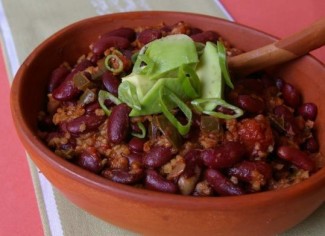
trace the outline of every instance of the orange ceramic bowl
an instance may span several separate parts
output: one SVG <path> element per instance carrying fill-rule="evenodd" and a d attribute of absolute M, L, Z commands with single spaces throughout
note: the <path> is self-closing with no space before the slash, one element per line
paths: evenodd
<path fill-rule="evenodd" d="M 12 87 L 11 98 L 12 115 L 20 138 L 35 164 L 54 186 L 62 192 L 70 201 L 90 213 L 108 222 L 129 230 L 146 234 L 181 235 L 272 235 L 285 231 L 303 220 L 322 204 L 325 199 L 325 167 L 306 181 L 285 189 L 241 196 L 229 197 L 199 198 L 168 194 L 145 190 L 115 183 L 93 174 L 70 163 L 57 156 L 46 147 L 37 136 L 37 130 L 36 125 L 38 112 L 44 107 L 48 77 L 53 69 L 57 67 L 62 61 L 75 62 L 79 55 L 88 51 L 88 45 L 98 37 L 101 33 L 124 26 L 132 27 L 158 24 L 162 22 L 169 24 L 184 21 L 204 30 L 216 30 L 236 47 L 246 50 L 250 50 L 272 42 L 274 38 L 264 33 L 233 23 L 213 17 L 186 13 L 166 12 L 135 12 L 108 15 L 91 18 L 73 24 L 61 30 L 45 41 L 35 49 L 22 65 L 17 74 Z M 310 56 L 306 56 L 300 59 L 282 66 L 276 73 L 281 75 L 303 93 L 304 99 L 318 104 L 319 112 L 317 120 L 318 138 L 321 142 L 325 141 L 325 125 L 320 123 L 325 119 L 324 103 L 325 99 L 325 72 L 324 65 Z M 321 143 L 320 152 L 325 153 L 325 143 Z"/>

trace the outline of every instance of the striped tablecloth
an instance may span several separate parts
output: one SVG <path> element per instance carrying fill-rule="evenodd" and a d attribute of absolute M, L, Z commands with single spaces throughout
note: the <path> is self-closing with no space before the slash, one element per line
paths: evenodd
<path fill-rule="evenodd" d="M 142 10 L 169 10 L 201 13 L 220 17 L 232 20 L 258 28 L 281 37 L 293 32 L 319 18 L 325 16 L 325 1 L 319 0 L 298 0 L 294 1 L 268 0 L 261 1 L 247 0 L 225 0 L 221 2 L 217 0 L 165 0 L 161 1 L 155 0 L 59 0 L 53 1 L 27 0 L 1 0 L 0 5 L 1 53 L 0 62 L 0 97 L 0 151 L 2 155 L 0 161 L 0 193 L 2 197 L 0 204 L 0 235 L 24 235 L 83 236 L 94 235 L 98 236 L 107 235 L 136 235 L 133 233 L 106 223 L 90 215 L 72 204 L 56 190 L 38 170 L 26 155 L 15 134 L 10 116 L 9 101 L 10 84 L 19 66 L 31 51 L 46 38 L 63 27 L 78 20 L 93 16 L 119 12 Z M 325 235 L 325 207 L 324 205 L 311 216 L 299 225 L 282 235 Z M 325 58 L 325 48 L 315 51 L 314 55 L 324 62 Z"/>

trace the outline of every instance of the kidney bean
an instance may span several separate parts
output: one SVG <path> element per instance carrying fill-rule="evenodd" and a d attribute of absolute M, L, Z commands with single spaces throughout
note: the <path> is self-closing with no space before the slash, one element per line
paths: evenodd
<path fill-rule="evenodd" d="M 305 103 L 299 107 L 298 111 L 301 116 L 306 120 L 310 120 L 314 121 L 316 119 L 318 111 L 317 106 L 313 103 Z"/>
<path fill-rule="evenodd" d="M 75 72 L 71 72 L 59 86 L 53 90 L 52 95 L 56 100 L 63 101 L 68 101 L 76 97 L 80 94 L 80 90 L 75 86 L 73 81 L 73 77 L 75 74 Z"/>
<path fill-rule="evenodd" d="M 48 92 L 50 93 L 61 84 L 70 72 L 69 68 L 65 65 L 63 65 L 65 64 L 61 65 L 52 72 L 50 78 L 48 88 Z"/>
<path fill-rule="evenodd" d="M 282 105 L 280 105 L 276 106 L 273 110 L 273 113 L 278 117 L 282 117 L 284 120 L 289 121 L 293 119 L 294 118 L 293 114 L 286 106 Z"/>
<path fill-rule="evenodd" d="M 294 116 L 292 112 L 285 106 L 283 105 L 278 105 L 280 106 L 276 106 L 273 111 L 276 116 L 281 119 L 283 119 L 283 122 L 282 122 L 284 126 L 283 127 L 287 133 L 287 134 L 291 135 L 295 135 L 299 133 L 299 128 L 294 118 Z"/>
<path fill-rule="evenodd" d="M 291 84 L 287 83 L 285 83 L 282 88 L 281 90 L 285 104 L 286 104 L 291 107 L 296 108 L 300 105 L 301 99 L 300 94 Z"/>
<path fill-rule="evenodd" d="M 307 154 L 300 150 L 296 148 L 289 146 L 280 146 L 277 151 L 277 155 L 281 158 L 287 161 L 288 161 L 299 168 L 300 168 L 307 171 L 313 171 L 315 168 L 315 164 L 310 158 Z"/>
<path fill-rule="evenodd" d="M 108 37 L 103 37 L 98 40 L 93 44 L 92 48 L 92 52 L 95 54 L 96 54 L 100 55 L 104 53 L 104 51 L 112 47 L 119 49 L 125 49 L 129 47 L 130 46 L 130 42 L 126 38 L 115 36 L 110 36 Z"/>
<path fill-rule="evenodd" d="M 303 146 L 304 146 L 304 149 L 312 153 L 315 153 L 319 151 L 319 145 L 317 141 L 314 137 L 309 137 L 311 138 L 308 138 L 305 142 Z"/>
<path fill-rule="evenodd" d="M 201 168 L 203 164 L 202 161 L 201 154 L 201 150 L 196 149 L 192 149 L 186 153 L 184 157 L 186 166 L 184 170 L 183 175 L 187 177 L 190 177 L 196 174 L 196 168 L 199 167 Z"/>
<path fill-rule="evenodd" d="M 144 155 L 144 159 L 143 160 L 145 165 L 148 167 L 156 168 L 161 166 L 165 164 L 170 160 L 171 160 L 173 156 L 172 153 L 171 148 L 167 147 L 159 146 L 153 146 L 149 151 L 149 152 Z"/>
<path fill-rule="evenodd" d="M 94 173 L 99 173 L 103 167 L 102 162 L 102 160 L 99 154 L 94 150 L 87 150 L 89 151 L 84 151 L 80 156 L 77 161 L 78 165 Z"/>
<path fill-rule="evenodd" d="M 142 44 L 146 44 L 157 39 L 161 38 L 162 36 L 162 34 L 160 30 L 154 29 L 146 29 L 139 33 L 138 37 L 138 41 Z"/>
<path fill-rule="evenodd" d="M 143 153 L 131 153 L 126 156 L 128 160 L 130 165 L 134 163 L 142 164 L 143 162 Z"/>
<path fill-rule="evenodd" d="M 191 38 L 196 42 L 204 43 L 204 44 L 208 41 L 212 42 L 216 42 L 218 40 L 219 36 L 216 32 L 212 31 L 205 31 L 203 32 L 191 35 Z"/>
<path fill-rule="evenodd" d="M 239 186 L 238 186 L 233 183 L 222 174 L 218 171 L 213 169 L 207 169 L 205 173 L 205 178 L 209 184 L 214 190 L 216 192 L 220 195 L 223 196 L 237 195 L 241 195 L 245 193 L 243 189 Z"/>
<path fill-rule="evenodd" d="M 234 111 L 228 108 L 218 105 L 215 109 L 217 112 L 220 112 L 224 114 L 230 115 L 234 115 L 235 113 Z"/>
<path fill-rule="evenodd" d="M 263 184 L 266 184 L 266 181 L 270 180 L 272 177 L 272 167 L 268 164 L 264 162 L 260 161 L 252 162 L 254 161 L 244 161 L 229 169 L 229 175 L 230 175 L 234 176 L 243 181 L 248 182 L 253 181 L 256 176 L 254 176 L 254 172 L 256 172 L 256 171 L 264 177 Z"/>
<path fill-rule="evenodd" d="M 120 37 L 125 38 L 130 42 L 134 41 L 136 37 L 136 33 L 135 33 L 134 29 L 125 27 L 121 27 L 121 28 L 116 29 L 103 34 L 101 37 L 102 38 L 113 36 L 117 36 Z"/>
<path fill-rule="evenodd" d="M 125 103 L 123 103 L 113 107 L 110 117 L 108 118 L 107 133 L 108 137 L 108 141 L 115 144 L 120 143 L 121 143 L 126 139 L 129 129 L 130 124 L 129 119 L 129 114 L 131 110 L 130 106 L 129 108 Z"/>
<path fill-rule="evenodd" d="M 237 142 L 227 142 L 213 149 L 206 149 L 201 152 L 201 157 L 203 161 L 204 164 L 210 168 L 218 169 L 231 167 L 238 162 L 243 159 L 246 153 L 245 147 L 241 144 Z"/>
<path fill-rule="evenodd" d="M 194 35 L 204 32 L 200 29 L 195 27 L 191 27 L 193 28 L 190 28 L 190 35 Z"/>
<path fill-rule="evenodd" d="M 94 113 L 89 113 L 91 114 L 86 114 L 76 118 L 66 123 L 66 128 L 70 133 L 75 134 L 80 134 L 95 130 L 96 129 L 105 121 L 106 117 L 104 116 L 98 116 Z"/>
<path fill-rule="evenodd" d="M 89 104 L 87 104 L 85 108 L 85 112 L 89 114 L 90 113 L 96 112 L 95 111 L 96 109 L 100 109 L 100 106 L 98 102 L 96 101 L 97 102 L 93 102 Z"/>
<path fill-rule="evenodd" d="M 110 170 L 108 169 L 104 169 L 101 174 L 106 178 L 118 183 L 127 184 L 134 184 L 138 182 L 145 177 L 145 172 L 142 170 L 144 169 L 138 169 L 135 171 L 128 171 L 117 169 Z"/>
<path fill-rule="evenodd" d="M 144 143 L 147 141 L 144 139 L 139 138 L 137 137 L 133 137 L 130 141 L 128 145 L 131 151 L 134 152 L 143 152 Z"/>
<path fill-rule="evenodd" d="M 107 91 L 111 93 L 115 96 L 118 96 L 118 88 L 120 84 L 120 80 L 109 71 L 106 71 L 102 76 L 102 80 L 103 84 L 107 90 Z"/>
<path fill-rule="evenodd" d="M 145 181 L 145 188 L 161 192 L 175 193 L 179 191 L 178 190 L 177 186 L 174 182 L 164 179 L 159 173 L 154 170 L 149 170 L 151 169 L 147 170 Z"/>
<path fill-rule="evenodd" d="M 237 103 L 239 106 L 239 107 L 248 112 L 257 114 L 261 114 L 264 110 L 265 108 L 264 101 L 261 99 L 256 98 L 249 95 L 239 95 L 237 99 Z"/>
<path fill-rule="evenodd" d="M 74 67 L 73 72 L 76 72 L 74 73 L 78 72 L 83 71 L 89 67 L 96 65 L 94 64 L 90 61 L 91 60 L 85 59 L 81 61 Z"/>

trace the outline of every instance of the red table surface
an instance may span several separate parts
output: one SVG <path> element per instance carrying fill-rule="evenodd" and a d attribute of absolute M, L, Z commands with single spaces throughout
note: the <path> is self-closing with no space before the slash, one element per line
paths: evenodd
<path fill-rule="evenodd" d="M 8 81 L 3 54 L 0 53 L 0 121 L 0 151 L 1 155 L 0 162 L 0 192 L 1 196 L 0 207 L 0 235 L 34 235 L 32 236 L 44 235 L 30 174 L 24 150 L 16 135 L 10 114 L 9 101 L 10 86 Z M 241 23 L 264 31 L 279 37 L 283 37 L 298 30 L 316 20 L 325 16 L 324 12 L 325 6 L 325 1 L 321 0 L 298 0 L 294 1 L 266 0 L 261 1 L 251 0 L 240 1 L 236 0 L 223 0 L 221 1 L 234 20 Z M 312 53 L 324 63 L 325 61 L 325 49 L 323 48 Z"/>

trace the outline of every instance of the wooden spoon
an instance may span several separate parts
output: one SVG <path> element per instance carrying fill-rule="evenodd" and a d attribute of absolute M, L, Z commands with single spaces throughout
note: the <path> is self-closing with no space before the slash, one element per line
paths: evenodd
<path fill-rule="evenodd" d="M 306 28 L 283 39 L 281 39 L 273 43 L 257 49 L 232 57 L 228 57 L 228 64 L 230 71 L 236 74 L 245 75 L 263 69 L 286 62 L 306 54 L 311 51 L 325 45 L 325 17 Z"/>

